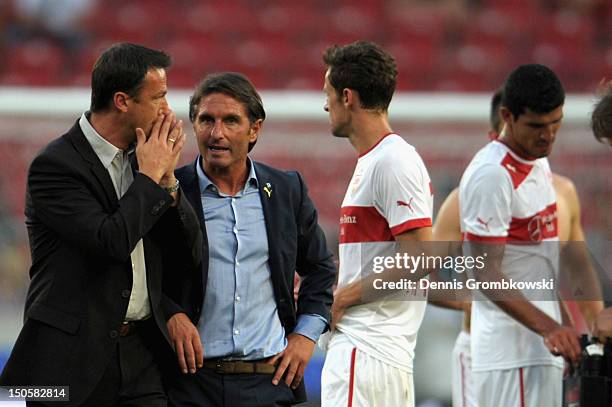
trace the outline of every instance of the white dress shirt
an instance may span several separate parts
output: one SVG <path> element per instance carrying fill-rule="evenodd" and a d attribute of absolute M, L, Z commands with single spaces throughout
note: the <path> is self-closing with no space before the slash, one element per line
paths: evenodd
<path fill-rule="evenodd" d="M 134 150 L 133 148 L 128 151 L 124 151 L 114 146 L 96 132 L 88 120 L 84 112 L 79 121 L 80 127 L 91 146 L 103 165 L 107 170 L 113 183 L 118 198 L 121 198 L 133 181 L 133 174 L 129 160 L 129 156 Z M 145 319 L 150 316 L 151 312 L 147 287 L 146 276 L 146 270 L 143 243 L 140 238 L 131 254 L 131 259 L 133 278 L 131 294 L 125 320 L 128 321 Z"/>

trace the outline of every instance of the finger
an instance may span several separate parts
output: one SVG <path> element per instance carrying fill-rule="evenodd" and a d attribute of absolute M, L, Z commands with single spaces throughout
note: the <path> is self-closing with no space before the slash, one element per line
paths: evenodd
<path fill-rule="evenodd" d="M 177 122 L 176 115 L 171 122 L 170 126 L 169 131 L 172 131 L 175 127 L 177 124 Z M 166 113 L 169 114 L 170 114 L 170 112 Z"/>
<path fill-rule="evenodd" d="M 551 353 L 552 354 L 558 357 L 560 353 L 560 349 L 557 345 L 555 340 L 547 338 L 545 338 L 544 341 L 545 345 Z"/>
<path fill-rule="evenodd" d="M 159 114 L 152 127 L 151 132 L 149 136 L 150 140 L 152 137 L 154 140 L 159 139 L 159 134 L 162 123 L 163 122 L 165 117 L 163 114 Z"/>
<path fill-rule="evenodd" d="M 269 360 L 265 363 L 272 365 L 276 364 L 279 359 L 284 355 L 284 351 L 283 351 L 268 359 Z"/>
<path fill-rule="evenodd" d="M 175 149 L 183 133 L 182 126 L 182 121 L 178 121 L 180 122 L 169 132 L 168 139 L 173 151 L 175 151 Z"/>
<path fill-rule="evenodd" d="M 195 354 L 192 343 L 191 341 L 186 341 L 184 347 L 184 351 L 186 358 L 187 366 L 189 370 L 190 373 L 195 373 L 196 369 L 195 356 Z"/>
<path fill-rule="evenodd" d="M 185 361 L 183 345 L 181 341 L 176 341 L 175 346 L 177 354 L 178 362 L 179 366 L 181 370 L 184 374 L 188 373 L 186 361 Z"/>
<path fill-rule="evenodd" d="M 558 351 L 557 353 L 561 355 L 565 358 L 570 361 L 574 360 L 575 354 L 571 341 L 571 334 L 564 331 L 559 334 L 555 339 L 556 339 L 555 343 L 557 347 Z"/>
<path fill-rule="evenodd" d="M 304 364 L 301 364 L 300 367 L 295 375 L 295 376 L 291 384 L 292 389 L 296 389 L 302 381 L 305 368 L 304 369 Z"/>
<path fill-rule="evenodd" d="M 285 383 L 289 386 L 291 385 L 297 372 L 298 368 L 297 369 L 298 362 L 292 362 L 289 366 L 289 368 L 286 373 L 285 379 Z"/>
<path fill-rule="evenodd" d="M 136 128 L 137 145 L 139 146 L 143 145 L 146 141 L 146 135 L 143 130 L 142 128 Z"/>
<path fill-rule="evenodd" d="M 579 356 L 580 352 L 580 347 L 577 338 L 574 338 L 572 334 L 568 333 L 561 338 L 563 350 L 563 354 L 569 361 L 574 362 L 578 361 Z"/>
<path fill-rule="evenodd" d="M 184 134 L 183 129 L 184 124 L 182 120 L 179 120 L 177 124 L 175 125 L 174 129 L 178 135 Z"/>
<path fill-rule="evenodd" d="M 161 142 L 167 143 L 170 136 L 169 137 L 170 131 L 170 127 L 172 123 L 172 122 L 175 118 L 174 113 L 170 113 L 169 115 L 166 115 L 161 126 L 159 134 L 159 138 Z"/>
<path fill-rule="evenodd" d="M 581 354 L 581 350 L 580 343 L 579 344 L 578 338 L 573 335 L 570 335 L 569 340 L 569 344 L 573 357 L 572 355 L 572 359 L 575 363 L 579 360 Z"/>
<path fill-rule="evenodd" d="M 289 365 L 289 360 L 288 362 L 287 358 L 283 358 L 281 362 L 276 371 L 272 381 L 273 385 L 278 385 L 279 382 L 286 370 Z"/>
<path fill-rule="evenodd" d="M 197 332 L 193 335 L 192 342 L 195 353 L 195 360 L 198 368 L 201 368 L 203 365 L 204 350 L 198 333 Z"/>
<path fill-rule="evenodd" d="M 187 138 L 185 133 L 181 133 L 183 134 L 179 135 L 174 144 L 174 146 L 172 150 L 173 153 L 179 155 L 182 150 L 186 142 Z"/>

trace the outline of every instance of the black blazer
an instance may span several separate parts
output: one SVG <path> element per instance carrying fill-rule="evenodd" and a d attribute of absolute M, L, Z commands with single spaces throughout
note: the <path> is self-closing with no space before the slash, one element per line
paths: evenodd
<path fill-rule="evenodd" d="M 77 122 L 68 132 L 49 144 L 32 162 L 28 175 L 25 213 L 32 257 L 31 280 L 25 306 L 24 325 L 0 378 L 0 385 L 70 385 L 70 405 L 79 405 L 100 380 L 118 340 L 118 330 L 126 314 L 132 286 L 132 272 L 130 254 L 139 240 L 143 238 L 148 290 L 153 317 L 159 329 L 157 345 L 170 357 L 172 351 L 167 332 L 163 309 L 168 304 L 162 292 L 162 261 L 167 249 L 174 256 L 185 257 L 194 253 L 193 246 L 201 247 L 201 236 L 194 211 L 184 198 L 176 208 L 171 208 L 172 197 L 145 175 L 137 174 L 128 191 L 118 200 L 110 177 L 83 134 Z"/>
<path fill-rule="evenodd" d="M 299 173 L 292 171 L 281 171 L 257 162 L 253 162 L 259 185 L 260 195 L 267 231 L 269 250 L 269 263 L 273 288 L 281 322 L 287 334 L 291 333 L 296 326 L 297 314 L 318 314 L 325 318 L 329 325 L 332 300 L 332 286 L 335 282 L 336 272 L 331 253 L 326 246 L 326 239 L 318 223 L 317 211 L 308 195 L 306 186 Z M 203 237 L 202 269 L 193 271 L 190 276 L 176 277 L 167 285 L 172 287 L 170 296 L 175 300 L 174 309 L 169 309 L 171 313 L 185 312 L 195 325 L 199 321 L 203 299 L 206 289 L 208 270 L 208 240 L 201 201 L 201 196 L 196 169 L 197 161 L 176 170 L 175 174 L 199 219 Z M 295 270 L 302 279 L 296 308 L 293 294 Z M 267 188 L 271 191 L 270 196 L 263 188 Z"/>

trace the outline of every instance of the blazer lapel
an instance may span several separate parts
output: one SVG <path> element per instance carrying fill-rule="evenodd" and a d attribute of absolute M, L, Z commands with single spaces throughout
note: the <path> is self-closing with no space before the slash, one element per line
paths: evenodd
<path fill-rule="evenodd" d="M 202 229 L 205 235 L 205 224 L 202 205 L 201 196 L 197 174 L 196 167 L 199 163 L 197 158 L 194 163 L 187 168 L 187 171 L 184 172 L 181 181 L 181 188 L 186 197 L 194 209 L 198 217 Z"/>
<path fill-rule="evenodd" d="M 275 190 L 276 186 L 274 180 L 269 172 L 265 168 L 258 165 L 254 160 L 253 162 L 259 185 L 259 193 L 263 211 L 267 234 L 269 253 L 269 263 L 272 275 L 282 276 L 280 268 L 280 253 L 278 245 L 276 244 L 281 236 L 280 226 L 278 222 L 279 217 L 272 214 L 280 212 L 278 194 Z"/>
<path fill-rule="evenodd" d="M 105 195 L 111 208 L 117 206 L 118 200 L 110 175 L 103 166 L 98 157 L 84 135 L 79 125 L 78 120 L 73 127 L 67 134 L 67 136 L 74 146 L 76 150 L 80 153 L 84 160 L 90 165 L 90 169 L 101 185 Z"/>
<path fill-rule="evenodd" d="M 203 212 L 202 201 L 197 172 L 197 165 L 199 165 L 199 156 L 193 164 L 183 167 L 176 171 L 176 175 L 181 184 L 181 190 L 184 195 L 182 198 L 186 199 L 190 202 L 196 213 L 199 221 L 202 233 L 202 263 L 201 272 L 196 273 L 194 282 L 196 290 L 194 300 L 197 304 L 196 317 L 199 318 L 200 311 L 199 306 L 203 301 L 206 293 L 208 277 L 209 255 L 208 240 Z"/>

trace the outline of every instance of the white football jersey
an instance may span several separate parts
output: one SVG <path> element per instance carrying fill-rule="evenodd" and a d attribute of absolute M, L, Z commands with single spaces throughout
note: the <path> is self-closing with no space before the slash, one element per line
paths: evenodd
<path fill-rule="evenodd" d="M 432 225 L 433 195 L 430 179 L 424 163 L 415 149 L 396 134 L 389 134 L 370 150 L 360 156 L 341 207 L 339 246 L 339 288 L 360 279 L 369 273 L 363 266 L 370 263 L 374 257 L 388 252 L 395 236 L 410 230 Z M 405 290 L 376 301 L 349 308 L 337 326 L 359 350 L 400 369 L 411 372 L 417 333 L 423 318 L 426 305 L 426 293 Z"/>
<path fill-rule="evenodd" d="M 462 232 L 465 240 L 496 243 L 505 243 L 502 271 L 507 281 L 550 281 L 558 276 L 558 241 L 556 195 L 552 183 L 552 176 L 547 159 L 526 160 L 520 157 L 501 141 L 496 140 L 489 143 L 476 154 L 461 178 L 459 196 Z M 561 358 L 552 356 L 543 343 L 543 338 L 516 321 L 480 293 L 476 293 L 472 307 L 471 344 L 473 371 L 499 370 L 534 365 L 564 365 Z M 561 321 L 559 305 L 555 295 L 550 291 L 535 300 L 534 292 L 525 290 L 524 295 L 537 307 L 557 321 Z"/>

